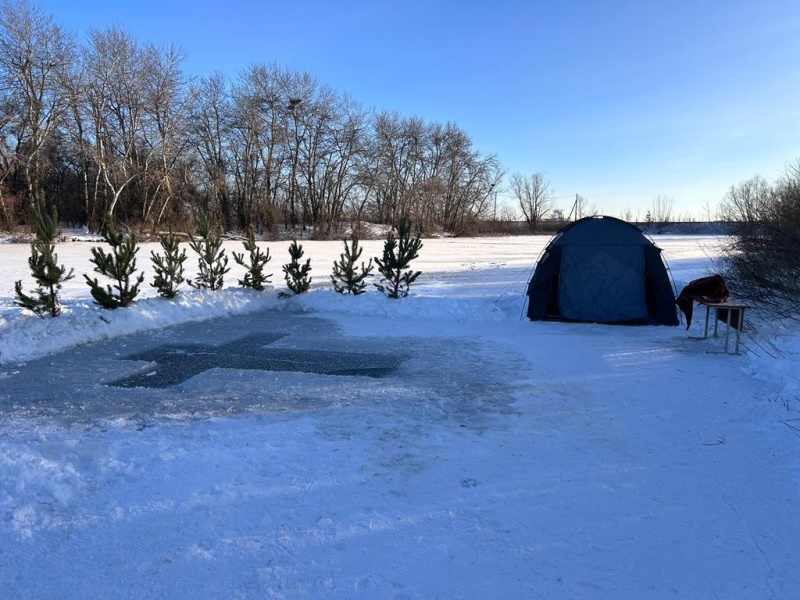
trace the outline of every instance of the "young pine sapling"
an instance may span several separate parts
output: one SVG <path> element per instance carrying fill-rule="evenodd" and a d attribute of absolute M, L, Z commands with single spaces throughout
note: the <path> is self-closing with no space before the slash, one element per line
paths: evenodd
<path fill-rule="evenodd" d="M 390 231 L 385 241 L 382 258 L 376 258 L 378 270 L 382 277 L 380 283 L 375 283 L 376 288 L 390 298 L 406 297 L 412 284 L 422 272 L 410 270 L 410 262 L 418 256 L 418 252 L 422 245 L 419 232 L 415 237 L 411 237 L 412 224 L 408 216 L 403 216 L 398 225 L 398 238 Z"/>
<path fill-rule="evenodd" d="M 151 260 L 153 264 L 155 275 L 151 286 L 156 288 L 161 297 L 169 299 L 174 298 L 177 294 L 179 285 L 185 281 L 183 263 L 188 259 L 185 250 L 180 248 L 180 241 L 170 228 L 169 233 L 161 236 L 160 242 L 164 255 L 151 251 Z"/>
<path fill-rule="evenodd" d="M 209 289 L 213 291 L 223 289 L 224 275 L 231 269 L 227 267 L 228 259 L 222 246 L 221 234 L 217 228 L 212 225 L 210 219 L 202 213 L 197 222 L 197 237 L 190 235 L 189 246 L 199 255 L 198 266 L 198 274 L 194 281 L 187 281 L 191 286 L 200 289 Z"/>
<path fill-rule="evenodd" d="M 366 285 L 365 280 L 371 273 L 374 268 L 371 257 L 366 265 L 361 261 L 360 270 L 356 264 L 364 249 L 358 246 L 358 240 L 354 235 L 349 246 L 347 239 L 343 240 L 345 248 L 338 261 L 334 261 L 333 272 L 331 279 L 335 290 L 340 293 L 358 295 L 364 293 Z"/>
<path fill-rule="evenodd" d="M 291 262 L 282 267 L 287 284 L 290 290 L 296 294 L 304 293 L 309 289 L 311 281 L 309 275 L 311 268 L 309 258 L 305 263 L 301 265 L 300 260 L 303 255 L 302 245 L 298 245 L 297 241 L 293 240 L 289 248 L 289 252 L 291 257 Z"/>
<path fill-rule="evenodd" d="M 243 279 L 239 280 L 239 284 L 244 287 L 251 288 L 260 291 L 264 290 L 264 284 L 270 284 L 271 274 L 264 275 L 264 267 L 271 259 L 268 247 L 265 254 L 256 244 L 253 227 L 249 226 L 247 232 L 247 238 L 243 243 L 244 247 L 249 253 L 249 262 L 245 262 L 245 254 L 233 252 L 233 257 L 236 263 L 248 269 Z"/>
<path fill-rule="evenodd" d="M 57 225 L 57 213 L 55 209 L 49 216 L 37 202 L 32 208 L 31 213 L 35 235 L 35 239 L 31 245 L 31 255 L 28 260 L 31 273 L 38 286 L 29 296 L 22 291 L 22 281 L 15 281 L 16 296 L 15 303 L 23 308 L 30 310 L 42 317 L 49 315 L 54 318 L 61 313 L 61 307 L 58 295 L 63 283 L 74 277 L 72 268 L 67 272 L 66 268 L 57 264 L 54 242 L 58 232 Z"/>
<path fill-rule="evenodd" d="M 114 309 L 127 306 L 135 299 L 139 292 L 139 287 L 144 280 L 144 275 L 140 273 L 133 284 L 131 280 L 136 270 L 136 255 L 139 251 L 135 236 L 131 234 L 127 235 L 115 232 L 112 224 L 108 223 L 103 227 L 102 234 L 103 240 L 111 246 L 111 252 L 107 253 L 102 247 L 91 247 L 92 258 L 90 260 L 95 266 L 94 271 L 113 280 L 113 285 L 100 286 L 97 279 L 91 279 L 88 275 L 84 275 L 96 304 L 107 309 Z"/>

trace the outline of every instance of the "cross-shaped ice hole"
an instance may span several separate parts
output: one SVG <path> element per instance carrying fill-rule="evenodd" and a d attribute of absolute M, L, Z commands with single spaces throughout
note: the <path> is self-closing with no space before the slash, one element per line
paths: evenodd
<path fill-rule="evenodd" d="M 378 378 L 391 375 L 403 360 L 404 356 L 373 353 L 342 352 L 330 350 L 279 348 L 266 347 L 285 336 L 285 334 L 255 334 L 237 339 L 221 345 L 201 344 L 178 344 L 161 346 L 147 351 L 123 357 L 124 360 L 143 361 L 150 363 L 144 371 L 107 383 L 116 387 L 135 387 L 166 388 L 183 382 L 202 372 L 215 368 L 247 370 L 286 371 L 344 376 L 364 376 Z"/>

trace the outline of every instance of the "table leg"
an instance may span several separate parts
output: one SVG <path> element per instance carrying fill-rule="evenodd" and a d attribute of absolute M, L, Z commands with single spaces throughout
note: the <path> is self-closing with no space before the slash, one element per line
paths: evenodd
<path fill-rule="evenodd" d="M 732 314 L 732 309 L 727 309 L 726 322 L 725 348 L 725 353 L 728 353 L 729 341 L 730 330 Z"/>
<path fill-rule="evenodd" d="M 739 312 L 739 316 L 737 325 L 736 336 L 735 350 L 735 354 L 739 353 L 740 338 L 742 327 L 743 329 L 744 313 L 745 309 L 740 307 Z"/>

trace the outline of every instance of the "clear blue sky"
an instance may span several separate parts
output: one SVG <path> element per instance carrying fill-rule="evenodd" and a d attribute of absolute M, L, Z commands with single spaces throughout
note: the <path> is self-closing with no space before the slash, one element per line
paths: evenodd
<path fill-rule="evenodd" d="M 674 197 L 674 212 L 701 214 L 706 201 L 716 205 L 731 185 L 759 173 L 772 180 L 800 155 L 800 0 L 637 0 L 494 0 L 308 0 L 304 2 L 284 0 L 137 0 L 125 3 L 102 0 L 42 0 L 42 4 L 64 26 L 82 35 L 91 27 L 122 25 L 141 42 L 176 43 L 187 52 L 186 71 L 195 76 L 218 70 L 232 76 L 253 62 L 275 63 L 313 75 L 317 80 L 349 94 L 367 106 L 438 121 L 453 121 L 469 132 L 478 150 L 497 155 L 510 174 L 543 171 L 559 195 L 581 194 L 607 214 L 617 215 L 625 207 L 648 209 L 657 194 Z"/>

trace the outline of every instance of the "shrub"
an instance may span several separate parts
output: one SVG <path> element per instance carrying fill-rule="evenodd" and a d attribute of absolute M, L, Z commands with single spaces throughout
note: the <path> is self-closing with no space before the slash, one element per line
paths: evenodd
<path fill-rule="evenodd" d="M 757 177 L 732 187 L 720 207 L 721 215 L 731 222 L 732 238 L 725 250 L 724 272 L 732 295 L 758 303 L 774 315 L 797 318 L 800 314 L 800 161 L 787 169 L 783 177 L 772 185 Z"/>

